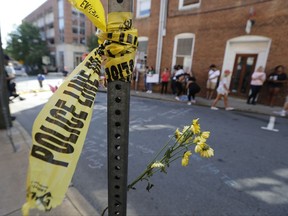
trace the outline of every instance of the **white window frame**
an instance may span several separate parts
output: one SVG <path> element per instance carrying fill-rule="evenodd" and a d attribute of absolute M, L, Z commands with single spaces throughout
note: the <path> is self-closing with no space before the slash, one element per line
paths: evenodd
<path fill-rule="evenodd" d="M 194 49 L 195 45 L 195 34 L 191 33 L 182 33 L 177 35 L 176 35 L 174 39 L 174 44 L 172 60 L 172 65 L 174 66 L 176 63 L 176 57 L 178 42 L 179 39 L 187 39 L 192 38 L 193 40 L 191 49 L 190 60 L 191 64 L 188 66 L 187 70 L 184 71 L 186 72 L 190 72 L 190 71 L 192 72 L 193 58 Z M 184 67 L 183 69 L 185 69 Z"/>
<path fill-rule="evenodd" d="M 179 4 L 178 9 L 181 10 L 188 10 L 196 8 L 199 8 L 201 4 L 201 0 L 199 0 L 199 3 L 195 3 L 187 6 L 184 6 L 184 0 L 179 0 Z"/>
<path fill-rule="evenodd" d="M 151 0 L 137 0 L 136 18 L 145 18 L 150 16 L 151 12 Z M 145 15 L 140 15 L 141 10 L 140 6 L 142 2 L 146 2 L 144 1 L 150 2 L 150 9 L 149 14 Z"/>

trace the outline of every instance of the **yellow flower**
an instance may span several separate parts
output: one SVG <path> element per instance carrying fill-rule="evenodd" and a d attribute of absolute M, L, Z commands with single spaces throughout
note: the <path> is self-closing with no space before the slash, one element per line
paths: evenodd
<path fill-rule="evenodd" d="M 189 158 L 192 154 L 192 152 L 190 151 L 186 151 L 183 156 L 182 161 L 182 166 L 187 166 L 189 163 Z"/>
<path fill-rule="evenodd" d="M 151 168 L 160 168 L 166 166 L 162 163 L 157 161 L 155 162 L 151 165 Z"/>
<path fill-rule="evenodd" d="M 198 123 L 199 119 L 194 119 L 192 122 L 192 124 L 191 129 L 194 134 L 199 134 L 201 132 L 200 128 L 200 124 Z"/>
<path fill-rule="evenodd" d="M 210 132 L 209 131 L 205 131 L 201 133 L 201 137 L 205 139 L 208 139 L 210 136 Z"/>
<path fill-rule="evenodd" d="M 191 127 L 189 126 L 184 126 L 182 132 L 182 133 L 189 132 L 187 130 Z"/>
<path fill-rule="evenodd" d="M 198 137 L 195 137 L 193 141 L 195 144 L 199 144 L 207 142 L 206 141 L 206 139 L 201 136 L 196 136 Z"/>
<path fill-rule="evenodd" d="M 214 156 L 214 151 L 210 146 L 208 149 L 204 150 L 201 152 L 200 151 L 200 156 L 203 157 L 209 158 L 213 156 Z"/>
<path fill-rule="evenodd" d="M 195 147 L 195 152 L 200 154 L 201 157 L 205 157 L 208 158 L 214 156 L 214 151 L 210 146 L 205 143 L 199 143 L 201 144 L 197 144 Z"/>
<path fill-rule="evenodd" d="M 175 137 L 177 141 L 182 135 L 183 134 L 179 131 L 178 127 L 175 132 Z"/>

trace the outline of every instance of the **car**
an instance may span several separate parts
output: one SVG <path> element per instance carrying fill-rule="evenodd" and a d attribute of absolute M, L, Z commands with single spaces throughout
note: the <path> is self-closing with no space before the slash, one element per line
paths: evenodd
<path fill-rule="evenodd" d="M 22 66 L 14 66 L 16 65 L 13 66 L 15 73 L 15 75 L 18 76 L 27 76 L 27 74 L 25 68 Z"/>

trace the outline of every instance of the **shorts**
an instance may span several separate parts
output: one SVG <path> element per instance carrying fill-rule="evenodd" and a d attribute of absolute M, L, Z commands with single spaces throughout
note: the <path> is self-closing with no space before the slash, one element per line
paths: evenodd
<path fill-rule="evenodd" d="M 217 83 L 216 82 L 212 82 L 209 80 L 208 79 L 206 86 L 207 89 L 210 89 L 215 90 Z"/>
<path fill-rule="evenodd" d="M 223 95 L 228 95 L 228 93 L 224 88 L 218 87 L 217 89 L 217 93 Z"/>

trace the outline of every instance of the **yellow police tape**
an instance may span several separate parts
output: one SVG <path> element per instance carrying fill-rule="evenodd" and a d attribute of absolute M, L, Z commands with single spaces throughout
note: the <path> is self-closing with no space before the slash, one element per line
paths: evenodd
<path fill-rule="evenodd" d="M 105 69 L 107 80 L 112 81 L 116 80 L 129 81 L 133 71 L 135 54 L 138 43 L 137 38 L 137 31 L 132 28 L 132 13 L 127 12 L 108 13 L 108 21 L 107 32 L 103 32 L 99 37 L 104 43 L 89 53 L 82 63 L 77 66 L 52 96 L 40 112 L 34 122 L 32 132 L 32 139 L 33 143 L 29 158 L 29 167 L 27 177 L 27 195 L 26 202 L 22 208 L 23 215 L 29 215 L 29 210 L 33 208 L 37 208 L 44 211 L 49 211 L 62 203 L 64 197 L 70 183 L 83 147 L 91 119 L 93 110 L 94 102 L 98 88 L 102 60 L 105 59 Z M 97 22 L 101 22 L 101 18 L 95 21 L 95 15 L 101 13 L 97 11 L 95 4 L 92 8 L 88 0 L 69 0 L 75 7 L 84 9 L 82 11 L 89 17 L 98 28 Z M 107 25 L 102 21 L 101 26 Z"/>

